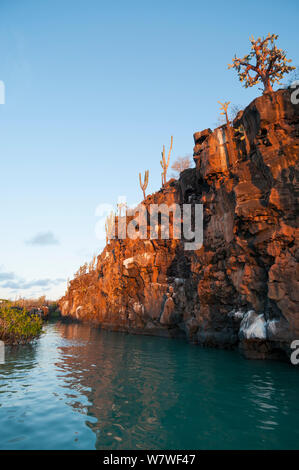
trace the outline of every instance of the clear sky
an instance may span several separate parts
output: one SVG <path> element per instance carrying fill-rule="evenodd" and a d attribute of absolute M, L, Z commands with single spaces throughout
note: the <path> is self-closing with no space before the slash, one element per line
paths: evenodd
<path fill-rule="evenodd" d="M 95 229 L 98 218 L 95 214 L 97 205 L 104 203 L 116 204 L 118 196 L 125 195 L 129 203 L 139 202 L 142 195 L 138 180 L 139 171 L 150 170 L 148 193 L 158 190 L 161 182 L 160 153 L 164 142 L 168 148 L 170 136 L 174 136 L 173 158 L 193 153 L 193 132 L 210 127 L 216 127 L 219 114 L 218 100 L 229 101 L 236 105 L 244 106 L 261 93 L 258 89 L 243 89 L 234 71 L 226 69 L 234 54 L 243 55 L 249 51 L 249 35 L 262 36 L 269 32 L 279 34 L 279 46 L 286 50 L 294 65 L 299 65 L 298 30 L 299 4 L 297 0 L 230 1 L 168 0 L 135 1 L 67 0 L 0 0 L 0 78 L 6 86 L 6 103 L 0 106 L 0 148 L 1 164 L 0 203 L 1 210 L 0 253 L 0 297 L 35 296 L 44 294 L 55 299 L 64 293 L 67 277 L 71 278 L 78 267 L 103 248 L 104 242 L 97 238 Z"/>

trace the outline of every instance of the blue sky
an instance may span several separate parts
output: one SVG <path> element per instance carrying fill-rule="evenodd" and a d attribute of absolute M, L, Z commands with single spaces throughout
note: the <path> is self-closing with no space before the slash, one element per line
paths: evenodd
<path fill-rule="evenodd" d="M 299 7 L 297 0 L 284 3 L 280 1 L 223 2 L 177 1 L 118 1 L 102 2 L 98 0 L 0 0 L 0 49 L 1 57 L 0 78 L 6 85 L 6 104 L 0 106 L 0 146 L 1 164 L 0 297 L 33 296 L 45 294 L 55 299 L 64 293 L 67 277 L 71 278 L 78 267 L 103 248 L 104 242 L 96 238 L 95 227 L 98 219 L 94 212 L 100 203 L 116 204 L 118 196 L 125 195 L 130 204 L 139 201 L 142 195 L 138 181 L 138 172 L 150 169 L 149 193 L 159 190 L 161 178 L 160 154 L 163 143 L 168 147 L 170 136 L 174 136 L 173 158 L 192 153 L 194 131 L 216 127 L 219 114 L 218 100 L 228 100 L 237 105 L 244 106 L 261 93 L 257 88 L 243 89 L 234 72 L 226 68 L 235 53 L 242 56 L 249 51 L 249 35 L 262 36 L 270 32 L 279 34 L 279 46 L 286 50 L 294 65 L 299 65 L 299 53 L 297 36 Z"/>

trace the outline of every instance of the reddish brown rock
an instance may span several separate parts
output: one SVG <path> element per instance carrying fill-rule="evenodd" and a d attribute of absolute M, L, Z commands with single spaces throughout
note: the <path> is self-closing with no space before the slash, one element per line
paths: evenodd
<path fill-rule="evenodd" d="M 212 346 L 231 347 L 239 344 L 243 352 L 251 357 L 278 357 L 281 352 L 289 354 L 290 340 L 299 338 L 298 209 L 299 106 L 291 103 L 289 90 L 281 90 L 257 98 L 243 112 L 239 113 L 231 129 L 232 141 L 225 125 L 213 131 L 209 129 L 195 134 L 194 158 L 197 168 L 184 171 L 178 181 L 172 180 L 160 191 L 146 198 L 145 204 L 202 203 L 204 207 L 204 245 L 199 251 L 185 251 L 181 240 L 112 240 L 98 258 L 97 271 L 72 281 L 67 293 L 60 301 L 61 314 L 98 323 L 107 328 L 152 334 L 174 335 L 185 334 L 190 341 Z"/>

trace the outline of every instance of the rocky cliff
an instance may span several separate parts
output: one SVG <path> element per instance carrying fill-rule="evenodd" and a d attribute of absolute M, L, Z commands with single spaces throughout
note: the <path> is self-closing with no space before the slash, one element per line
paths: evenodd
<path fill-rule="evenodd" d="M 179 180 L 172 180 L 158 192 L 147 197 L 143 204 L 202 203 L 204 212 L 202 249 L 195 251 L 185 251 L 183 241 L 175 239 L 171 240 L 111 240 L 98 258 L 96 270 L 73 280 L 60 304 L 62 314 L 79 320 L 95 322 L 105 328 L 128 331 L 136 333 L 186 337 L 189 341 L 203 345 L 219 347 L 239 347 L 248 357 L 277 358 L 290 355 L 290 344 L 293 339 L 299 339 L 298 220 L 299 105 L 292 105 L 289 90 L 281 90 L 258 97 L 237 116 L 231 126 L 224 125 L 212 131 L 208 129 L 194 134 L 194 157 L 196 168 L 183 171 Z"/>

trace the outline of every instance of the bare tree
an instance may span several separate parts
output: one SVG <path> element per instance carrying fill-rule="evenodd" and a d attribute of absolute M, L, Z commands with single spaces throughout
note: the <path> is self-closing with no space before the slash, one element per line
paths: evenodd
<path fill-rule="evenodd" d="M 175 177 L 179 177 L 180 173 L 186 169 L 190 168 L 191 166 L 191 160 L 189 155 L 184 156 L 186 157 L 178 157 L 172 165 L 171 168 L 175 173 Z"/>
<path fill-rule="evenodd" d="M 279 84 L 284 75 L 295 69 L 296 68 L 288 65 L 292 60 L 286 58 L 286 52 L 281 49 L 278 49 L 275 43 L 279 35 L 271 34 L 269 33 L 264 39 L 259 37 L 256 41 L 253 36 L 250 38 L 251 46 L 251 52 L 242 58 L 234 57 L 232 63 L 228 65 L 228 68 L 234 68 L 238 71 L 239 80 L 244 83 L 245 88 L 251 87 L 260 82 L 264 87 L 264 93 L 272 92 L 273 90 L 272 86 L 276 83 Z M 255 63 L 250 62 L 255 58 Z"/>
<path fill-rule="evenodd" d="M 229 115 L 230 121 L 233 121 L 235 119 L 239 112 L 243 110 L 243 107 L 240 105 L 236 104 L 232 104 L 230 107 L 230 111 Z"/>
<path fill-rule="evenodd" d="M 285 86 L 288 87 L 289 87 L 295 82 L 299 81 L 299 66 L 296 66 L 290 75 L 287 82 Z"/>

